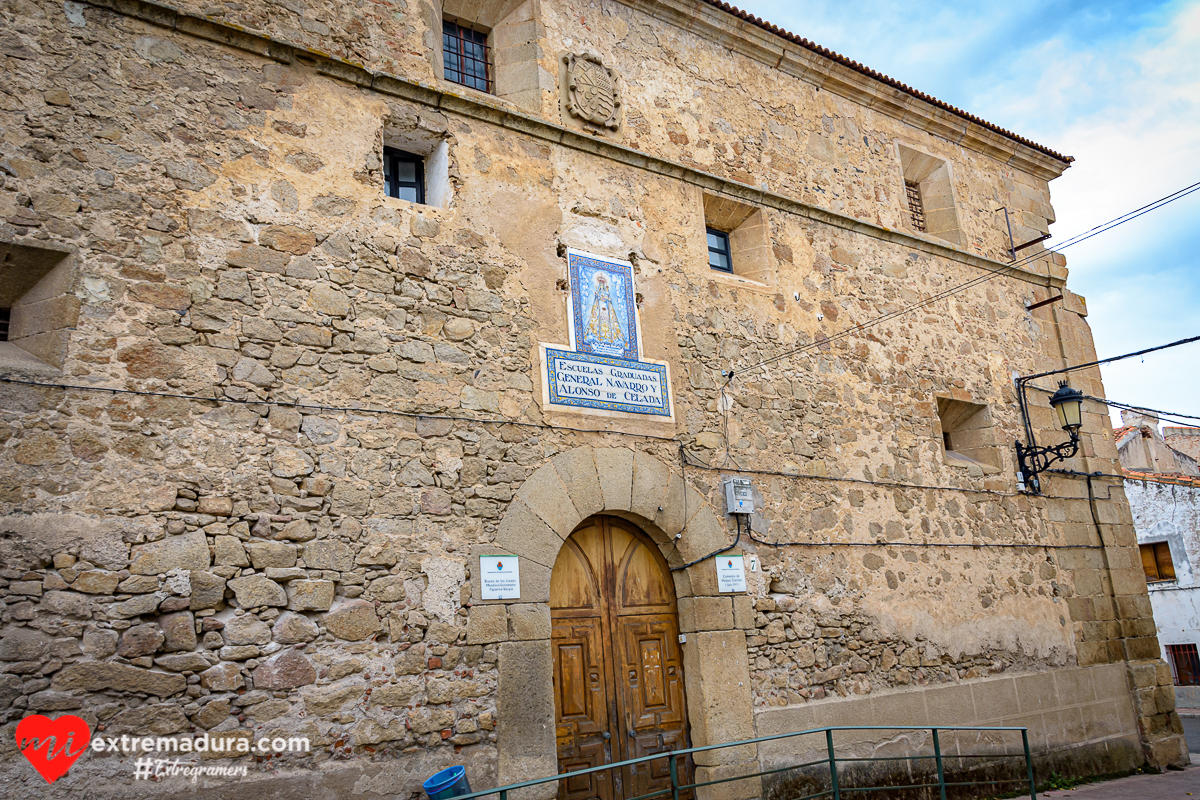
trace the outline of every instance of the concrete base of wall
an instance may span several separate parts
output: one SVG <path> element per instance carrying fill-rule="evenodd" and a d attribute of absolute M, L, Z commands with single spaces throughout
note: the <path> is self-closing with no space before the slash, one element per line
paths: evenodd
<path fill-rule="evenodd" d="M 1176 707 L 1180 709 L 1200 709 L 1200 686 L 1175 686 L 1174 690 L 1176 701 Z"/>
<path fill-rule="evenodd" d="M 816 702 L 800 706 L 762 710 L 755 715 L 757 737 L 828 726 L 905 725 L 1013 726 L 1027 728 L 1038 781 L 1047 779 L 1050 773 L 1078 776 L 1124 772 L 1142 766 L 1145 761 L 1124 663 L 989 679 Z M 838 757 L 899 756 L 912 753 L 933 754 L 930 732 L 893 730 L 834 734 Z M 826 758 L 825 736 L 813 735 L 759 744 L 759 761 L 764 770 Z M 942 754 L 1022 754 L 1021 734 L 989 734 L 941 732 Z M 828 769 L 816 768 L 809 777 L 788 772 L 764 782 L 763 798 L 794 796 L 796 790 L 827 780 Z M 968 779 L 1020 777 L 1014 762 L 986 760 L 970 771 L 947 762 L 947 769 Z M 882 767 L 863 767 L 859 780 L 880 780 L 886 776 L 874 772 Z M 922 766 L 900 768 L 907 777 L 920 778 Z"/>

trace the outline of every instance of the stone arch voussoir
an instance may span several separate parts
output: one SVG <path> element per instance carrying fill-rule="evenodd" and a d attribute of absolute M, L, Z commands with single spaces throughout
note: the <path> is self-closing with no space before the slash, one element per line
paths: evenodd
<path fill-rule="evenodd" d="M 549 575 L 562 544 L 587 517 L 602 513 L 622 517 L 636 524 L 655 540 L 671 567 L 677 567 L 730 544 L 725 525 L 702 494 L 686 483 L 678 468 L 671 468 L 652 455 L 627 448 L 596 448 L 586 445 L 557 455 L 527 478 L 512 500 L 499 527 L 493 547 L 522 558 L 522 602 L 547 602 L 549 598 Z M 716 594 L 715 577 L 696 567 L 675 573 L 678 597 Z"/>

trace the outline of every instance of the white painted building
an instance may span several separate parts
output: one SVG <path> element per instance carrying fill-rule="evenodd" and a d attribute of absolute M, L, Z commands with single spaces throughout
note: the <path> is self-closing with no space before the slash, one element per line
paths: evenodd
<path fill-rule="evenodd" d="M 1200 578 L 1200 473 L 1194 458 L 1171 447 L 1160 434 L 1157 417 L 1124 412 L 1121 420 L 1127 424 L 1114 432 L 1125 477 L 1124 486 L 1130 505 L 1139 544 L 1158 636 L 1165 657 L 1175 673 L 1177 704 L 1181 707 L 1200 707 Z"/>

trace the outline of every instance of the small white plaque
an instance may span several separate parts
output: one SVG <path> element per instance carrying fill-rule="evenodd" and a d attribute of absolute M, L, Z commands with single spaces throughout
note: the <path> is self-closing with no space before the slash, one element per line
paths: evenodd
<path fill-rule="evenodd" d="M 721 555 L 716 557 L 718 588 L 720 593 L 747 592 L 747 587 L 744 566 L 744 557 L 740 555 Z"/>
<path fill-rule="evenodd" d="M 519 561 L 516 555 L 481 555 L 480 560 L 480 577 L 482 600 L 506 599 L 520 599 Z"/>

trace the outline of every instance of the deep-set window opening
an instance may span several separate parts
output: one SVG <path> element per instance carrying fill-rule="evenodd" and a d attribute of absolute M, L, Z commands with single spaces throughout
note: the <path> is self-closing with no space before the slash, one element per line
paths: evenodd
<path fill-rule="evenodd" d="M 905 187 L 909 211 L 912 224 L 915 229 L 922 232 L 926 232 L 926 224 L 924 208 L 919 184 L 911 181 L 905 181 Z"/>
<path fill-rule="evenodd" d="M 706 228 L 710 268 L 731 273 L 733 269 L 729 238 L 728 234 L 711 228 Z"/>
<path fill-rule="evenodd" d="M 393 148 L 384 147 L 384 173 L 387 196 L 421 204 L 425 204 L 425 190 L 424 159 L 420 156 Z"/>
<path fill-rule="evenodd" d="M 0 342 L 7 342 L 9 337 L 9 328 L 11 312 L 11 308 L 0 308 Z"/>
<path fill-rule="evenodd" d="M 492 93 L 492 85 L 487 34 L 460 25 L 450 20 L 443 20 L 443 58 L 444 76 L 446 80 L 488 93 Z"/>
<path fill-rule="evenodd" d="M 1169 545 L 1166 541 L 1139 545 L 1143 568 L 1148 582 L 1174 581 L 1176 577 Z"/>

